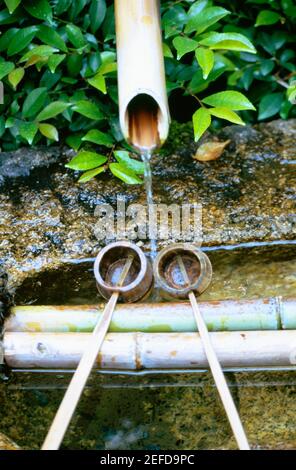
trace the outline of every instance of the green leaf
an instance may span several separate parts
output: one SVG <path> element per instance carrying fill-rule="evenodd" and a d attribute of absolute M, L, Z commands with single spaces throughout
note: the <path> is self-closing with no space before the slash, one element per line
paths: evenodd
<path fill-rule="evenodd" d="M 174 38 L 173 43 L 174 46 L 177 51 L 177 59 L 179 60 L 186 54 L 195 50 L 198 46 L 198 42 L 192 39 L 186 37 L 182 37 L 181 36 Z"/>
<path fill-rule="evenodd" d="M 79 74 L 82 67 L 83 59 L 82 55 L 74 54 L 67 57 L 67 67 L 69 75 L 71 75 L 71 77 L 75 77 Z"/>
<path fill-rule="evenodd" d="M 117 63 L 113 62 L 112 63 L 108 62 L 106 63 L 102 63 L 102 64 L 99 69 L 99 73 L 102 75 L 104 75 L 118 71 L 117 70 Z"/>
<path fill-rule="evenodd" d="M 198 48 L 195 53 L 196 55 L 197 60 L 203 72 L 203 78 L 206 80 L 208 77 L 213 68 L 214 64 L 214 52 L 209 49 L 202 48 Z"/>
<path fill-rule="evenodd" d="M 164 57 L 171 58 L 173 58 L 173 54 L 169 46 L 165 43 L 163 43 L 163 53 Z"/>
<path fill-rule="evenodd" d="M 47 64 L 51 72 L 54 73 L 59 64 L 65 59 L 66 55 L 65 54 L 61 55 L 59 54 L 55 54 L 51 56 L 50 56 L 47 62 Z"/>
<path fill-rule="evenodd" d="M 176 5 L 169 8 L 163 16 L 162 22 L 164 29 L 165 34 L 165 38 L 168 38 L 172 36 L 177 34 L 182 31 L 183 27 L 187 20 L 187 16 L 185 10 L 180 5 Z"/>
<path fill-rule="evenodd" d="M 89 101 L 83 100 L 80 101 L 76 102 L 73 107 L 73 110 L 82 115 L 90 119 L 97 120 L 105 119 L 103 114 L 97 105 Z"/>
<path fill-rule="evenodd" d="M 0 137 L 2 137 L 5 132 L 5 121 L 4 116 L 0 116 Z"/>
<path fill-rule="evenodd" d="M 8 49 L 10 43 L 15 35 L 19 30 L 18 28 L 12 28 L 8 30 L 0 37 L 0 52 L 4 51 Z"/>
<path fill-rule="evenodd" d="M 38 127 L 36 123 L 34 122 L 22 122 L 19 127 L 19 132 L 22 137 L 31 145 L 38 130 Z"/>
<path fill-rule="evenodd" d="M 211 95 L 207 97 L 202 100 L 205 104 L 216 107 L 224 107 L 235 111 L 240 110 L 255 110 L 255 108 L 252 104 L 242 93 L 235 91 L 224 91 Z"/>
<path fill-rule="evenodd" d="M 67 52 L 67 47 L 64 41 L 58 33 L 52 28 L 46 25 L 41 25 L 38 27 L 38 31 L 36 35 L 42 42 L 48 45 L 58 49 L 64 52 Z"/>
<path fill-rule="evenodd" d="M 68 24 L 66 27 L 67 37 L 68 35 L 69 40 L 73 45 L 75 48 L 79 49 L 84 47 L 86 43 L 84 37 L 80 28 L 79 27 L 72 24 Z"/>
<path fill-rule="evenodd" d="M 16 68 L 8 75 L 8 79 L 9 83 L 13 86 L 14 90 L 16 90 L 17 86 L 23 78 L 25 73 L 24 69 L 22 68 Z"/>
<path fill-rule="evenodd" d="M 287 90 L 287 97 L 290 103 L 292 104 L 296 104 L 296 84 L 291 84 Z"/>
<path fill-rule="evenodd" d="M 105 0 L 92 0 L 89 12 L 91 20 L 92 19 L 90 28 L 93 34 L 99 29 L 105 18 L 107 9 Z"/>
<path fill-rule="evenodd" d="M 59 0 L 56 2 L 55 9 L 55 14 L 58 16 L 64 13 L 68 10 L 69 10 L 70 6 L 71 6 L 72 0 Z"/>
<path fill-rule="evenodd" d="M 59 135 L 57 130 L 56 127 L 50 124 L 46 123 L 40 123 L 38 126 L 40 133 L 49 139 L 56 141 L 60 140 L 59 139 Z"/>
<path fill-rule="evenodd" d="M 145 168 L 145 167 L 144 163 L 134 159 L 130 158 L 129 153 L 130 152 L 124 151 L 114 151 L 114 155 L 116 159 L 121 165 L 129 170 L 134 172 L 136 174 L 140 175 L 144 174 Z"/>
<path fill-rule="evenodd" d="M 2 25 L 14 23 L 18 22 L 21 19 L 19 14 L 17 13 L 19 12 L 15 12 L 12 14 L 10 14 L 8 10 L 5 8 L 4 10 L 0 11 L 0 25 Z"/>
<path fill-rule="evenodd" d="M 71 161 L 71 162 L 66 165 L 65 166 L 70 169 L 84 171 L 93 169 L 98 167 L 105 163 L 106 163 L 107 159 L 105 156 L 98 154 L 94 152 L 86 151 L 83 151 L 79 152 Z"/>
<path fill-rule="evenodd" d="M 141 179 L 132 171 L 118 163 L 111 163 L 109 167 L 113 175 L 115 176 L 124 182 L 129 185 L 134 185 L 143 184 L 143 180 Z"/>
<path fill-rule="evenodd" d="M 44 57 L 48 57 L 54 53 L 59 51 L 59 50 L 50 46 L 44 45 L 40 45 L 42 46 L 37 46 L 30 50 L 24 55 L 21 58 L 19 62 L 23 62 L 27 61 L 33 57 L 33 56 Z"/>
<path fill-rule="evenodd" d="M 43 65 L 47 62 L 49 57 L 47 56 L 42 56 L 34 55 L 36 56 L 32 56 L 27 62 L 26 61 L 25 68 L 31 67 L 29 66 L 35 65 L 38 70 L 39 73 Z"/>
<path fill-rule="evenodd" d="M 93 73 L 97 73 L 102 61 L 101 59 L 101 55 L 98 51 L 90 54 L 88 60 L 88 64 L 90 68 Z"/>
<path fill-rule="evenodd" d="M 274 68 L 276 64 L 275 61 L 267 59 L 261 62 L 260 70 L 263 76 L 266 76 L 270 74 Z"/>
<path fill-rule="evenodd" d="M 30 13 L 30 15 L 38 19 L 43 20 L 51 21 L 52 17 L 52 10 L 50 5 L 48 1 L 46 0 L 32 0 L 34 1 L 30 1 L 24 5 L 26 10 Z"/>
<path fill-rule="evenodd" d="M 86 141 L 91 142 L 95 144 L 105 146 L 110 148 L 113 147 L 114 143 L 114 139 L 108 134 L 94 129 L 94 130 L 87 131 L 89 132 L 82 138 L 82 141 Z"/>
<path fill-rule="evenodd" d="M 243 35 L 239 33 L 224 33 L 210 32 L 205 34 L 201 40 L 199 41 L 200 45 L 209 47 L 214 50 L 222 49 L 239 51 L 243 51 L 251 53 L 256 53 L 256 50 L 253 45 L 248 38 Z"/>
<path fill-rule="evenodd" d="M 22 110 L 22 114 L 24 118 L 29 118 L 35 116 L 38 111 L 42 108 L 47 98 L 47 88 L 43 87 L 36 89 L 29 93 L 29 94 L 25 100 L 23 106 Z"/>
<path fill-rule="evenodd" d="M 15 125 L 15 121 L 16 121 L 14 117 L 10 116 L 6 121 L 5 124 L 5 128 L 7 129 L 11 128 Z"/>
<path fill-rule="evenodd" d="M 0 80 L 4 77 L 8 75 L 14 68 L 14 64 L 11 62 L 0 62 Z"/>
<path fill-rule="evenodd" d="M 94 77 L 92 78 L 87 80 L 89 84 L 100 91 L 104 94 L 107 94 L 106 81 L 104 76 L 100 73 L 99 73 Z"/>
<path fill-rule="evenodd" d="M 209 127 L 211 124 L 211 116 L 210 111 L 204 108 L 201 108 L 195 112 L 193 116 L 193 125 L 194 129 L 195 141 L 198 141 L 200 138 L 205 132 Z"/>
<path fill-rule="evenodd" d="M 77 152 L 80 147 L 82 142 L 82 138 L 80 134 L 70 134 L 66 139 L 66 143 Z"/>
<path fill-rule="evenodd" d="M 245 125 L 245 124 L 237 113 L 227 108 L 223 107 L 218 107 L 216 108 L 210 108 L 209 111 L 213 116 L 220 118 L 239 125 Z"/>
<path fill-rule="evenodd" d="M 47 120 L 57 116 L 59 114 L 63 113 L 70 105 L 71 104 L 64 102 L 60 101 L 56 101 L 51 103 L 47 106 L 40 112 L 36 118 L 36 120 L 40 122 L 41 121 Z"/>
<path fill-rule="evenodd" d="M 78 182 L 81 183 L 85 183 L 87 182 L 96 176 L 100 174 L 106 170 L 105 166 L 103 166 L 86 172 L 79 178 Z"/>
<path fill-rule="evenodd" d="M 24 28 L 19 30 L 14 36 L 10 43 L 7 51 L 7 55 L 10 56 L 14 55 L 14 54 L 18 53 L 27 47 L 31 42 L 35 35 L 37 31 L 37 27 L 36 26 L 32 26 L 30 27 Z"/>
<path fill-rule="evenodd" d="M 12 14 L 14 12 L 21 2 L 21 0 L 5 0 L 5 3 L 8 9 L 10 14 Z"/>
<path fill-rule="evenodd" d="M 185 33 L 189 34 L 195 31 L 198 35 L 203 32 L 211 26 L 230 13 L 229 11 L 221 7 L 211 7 L 203 9 L 202 13 L 197 13 L 191 17 L 187 24 L 185 28 Z"/>
<path fill-rule="evenodd" d="M 272 25 L 276 23 L 280 20 L 281 17 L 280 14 L 274 11 L 268 10 L 263 10 L 259 12 L 259 13 L 256 20 L 255 27 L 266 25 Z"/>
<path fill-rule="evenodd" d="M 194 18 L 203 11 L 205 10 L 205 8 L 209 6 L 209 0 L 197 0 L 199 1 L 195 1 L 191 7 L 189 9 L 187 15 L 189 19 L 193 19 Z"/>
<path fill-rule="evenodd" d="M 280 111 L 282 103 L 284 99 L 284 94 L 282 93 L 272 93 L 264 96 L 261 100 L 259 106 L 259 113 L 258 118 L 259 120 L 263 120 L 271 117 L 275 115 Z"/>

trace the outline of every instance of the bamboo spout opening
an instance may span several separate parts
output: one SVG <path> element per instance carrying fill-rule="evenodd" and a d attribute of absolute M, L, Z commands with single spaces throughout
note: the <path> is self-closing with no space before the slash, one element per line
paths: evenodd
<path fill-rule="evenodd" d="M 164 117 L 158 104 L 154 98 L 147 94 L 142 93 L 136 96 L 131 100 L 127 107 L 126 116 L 127 126 L 129 130 L 129 140 L 132 146 L 140 150 L 152 150 L 160 145 L 160 141 L 159 128 L 164 119 Z"/>
<path fill-rule="evenodd" d="M 164 143 L 168 135 L 170 120 L 166 88 L 165 72 L 162 41 L 159 0 L 140 1 L 136 0 L 115 0 L 115 17 L 118 71 L 119 107 L 120 126 L 124 137 L 136 150 L 150 151 Z"/>

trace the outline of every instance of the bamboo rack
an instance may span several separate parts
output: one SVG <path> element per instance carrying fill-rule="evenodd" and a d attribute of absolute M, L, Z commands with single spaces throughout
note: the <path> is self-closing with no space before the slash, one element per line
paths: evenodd
<path fill-rule="evenodd" d="M 137 371 L 144 370 L 207 369 L 208 365 L 202 344 L 198 333 L 109 333 L 105 339 L 95 365 L 96 368 L 119 371 L 124 370 Z M 257 331 L 223 332 L 211 333 L 211 340 L 221 365 L 225 368 L 269 367 L 296 366 L 296 331 L 285 331 Z M 90 340 L 91 333 L 10 333 L 6 332 L 3 339 L 4 359 L 9 367 L 20 369 L 75 369 Z"/>
<path fill-rule="evenodd" d="M 284 299 L 276 297 L 267 299 L 226 301 L 200 302 L 199 306 L 210 331 L 229 331 L 296 330 L 296 298 Z M 92 332 L 95 325 L 102 314 L 105 304 L 97 306 L 25 306 L 12 308 L 11 314 L 6 320 L 4 327 L 5 332 L 26 332 L 85 333 Z M 134 332 L 138 331 L 150 333 L 179 332 L 196 332 L 197 330 L 191 307 L 188 301 L 180 303 L 166 303 L 148 304 L 142 303 L 126 305 L 122 304 L 117 305 L 110 327 L 110 332 Z"/>

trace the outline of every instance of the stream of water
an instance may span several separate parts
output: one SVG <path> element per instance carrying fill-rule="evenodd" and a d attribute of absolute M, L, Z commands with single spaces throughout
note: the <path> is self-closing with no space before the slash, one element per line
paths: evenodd
<path fill-rule="evenodd" d="M 154 202 L 153 198 L 152 179 L 152 174 L 150 162 L 152 155 L 150 151 L 146 151 L 141 153 L 141 157 L 144 164 L 144 178 L 146 194 L 147 207 L 149 216 L 150 221 L 154 216 Z M 157 234 L 149 231 L 150 243 L 150 255 L 152 262 L 156 258 L 157 254 Z M 149 227 L 153 225 L 154 224 L 149 224 Z"/>
<path fill-rule="evenodd" d="M 146 197 L 149 221 L 153 220 L 154 212 L 152 182 L 152 175 L 150 162 L 152 156 L 153 150 L 159 147 L 160 141 L 158 127 L 158 106 L 154 99 L 145 94 L 140 94 L 133 99 L 129 105 L 128 111 L 129 117 L 129 140 L 133 147 L 140 153 L 144 166 L 144 180 L 146 193 Z M 158 225 L 149 223 L 150 255 L 152 262 L 157 254 L 157 233 L 153 233 L 152 227 Z"/>

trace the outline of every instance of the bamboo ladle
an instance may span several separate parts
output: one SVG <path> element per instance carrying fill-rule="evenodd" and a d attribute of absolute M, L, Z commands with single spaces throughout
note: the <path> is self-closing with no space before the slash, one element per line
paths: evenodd
<path fill-rule="evenodd" d="M 113 313 L 119 297 L 119 292 L 114 292 L 112 295 L 105 308 L 100 321 L 96 325 L 89 344 L 83 355 L 75 372 L 54 419 L 42 447 L 42 450 L 58 450 L 69 425 L 78 403 L 94 364 L 109 328 Z M 130 269 L 134 259 L 130 254 L 120 275 L 118 286 L 122 286 Z"/>
<path fill-rule="evenodd" d="M 191 288 L 193 283 L 190 279 L 181 254 L 177 254 L 182 253 L 198 255 L 199 261 L 204 261 L 206 256 L 201 252 L 197 253 L 197 249 L 192 246 L 184 248 L 183 244 L 171 246 L 171 254 L 176 253 L 175 260 L 178 264 L 186 287 L 181 286 L 182 293 L 187 292 L 191 304 L 197 326 L 205 353 L 219 394 L 225 410 L 234 435 L 240 450 L 250 450 L 249 444 L 242 424 L 220 364 L 212 344 L 210 336 L 205 322 L 199 308 L 195 294 Z M 170 249 L 165 248 L 158 256 L 155 262 L 154 270 L 156 274 L 156 280 L 160 281 L 162 288 L 165 288 L 166 284 L 162 275 L 160 279 L 160 271 L 159 266 L 162 259 L 162 253 L 167 257 L 170 253 Z M 202 266 L 209 266 L 209 260 L 205 263 L 201 262 L 200 283 L 204 282 L 202 276 L 207 277 L 206 273 L 202 273 Z M 176 282 L 172 282 L 172 286 L 168 286 L 168 290 L 177 292 L 177 287 Z M 173 257 L 168 260 L 172 267 Z M 195 286 L 200 288 L 198 281 Z"/>

